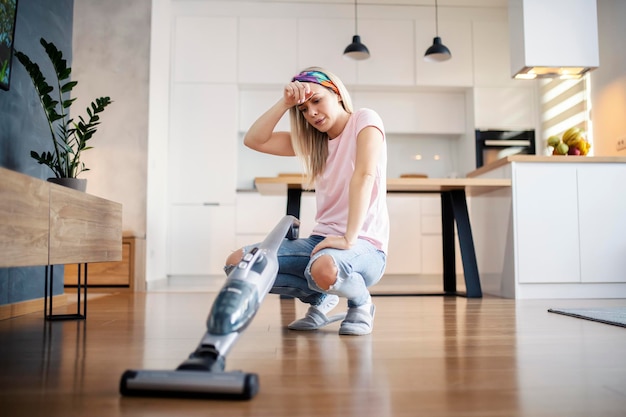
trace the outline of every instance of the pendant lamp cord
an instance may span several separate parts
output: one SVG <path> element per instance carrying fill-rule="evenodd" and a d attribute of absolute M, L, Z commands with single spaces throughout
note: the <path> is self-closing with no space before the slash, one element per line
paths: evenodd
<path fill-rule="evenodd" d="M 357 5 L 357 0 L 355 0 L 354 4 L 355 10 L 355 35 L 358 35 L 358 28 L 357 23 L 358 25 Z"/>
<path fill-rule="evenodd" d="M 436 35 L 438 38 L 438 9 L 437 0 L 435 0 L 435 6 L 436 24 Z"/>

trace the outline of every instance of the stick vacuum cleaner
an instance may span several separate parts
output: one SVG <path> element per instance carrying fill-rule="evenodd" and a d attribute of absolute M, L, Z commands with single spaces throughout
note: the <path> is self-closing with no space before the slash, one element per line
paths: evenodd
<path fill-rule="evenodd" d="M 186 397 L 201 398 L 250 399 L 255 396 L 259 387 L 259 379 L 257 374 L 238 371 L 224 372 L 226 356 L 240 335 L 252 321 L 261 303 L 271 288 L 278 272 L 277 250 L 284 238 L 295 239 L 298 234 L 299 222 L 294 216 L 284 216 L 262 243 L 248 252 L 237 266 L 230 272 L 224 285 L 214 302 L 207 320 L 207 331 L 195 351 L 174 370 L 128 370 L 123 373 L 120 384 L 120 394 L 127 396 Z"/>

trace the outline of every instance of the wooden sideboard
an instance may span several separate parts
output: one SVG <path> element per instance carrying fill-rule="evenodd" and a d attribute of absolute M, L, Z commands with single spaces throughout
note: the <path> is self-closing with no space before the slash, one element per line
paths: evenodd
<path fill-rule="evenodd" d="M 122 242 L 122 260 L 114 262 L 106 262 L 96 263 L 89 266 L 89 289 L 97 288 L 98 292 L 126 292 L 145 291 L 146 287 L 145 278 L 145 265 L 141 260 L 145 258 L 145 239 L 133 236 L 128 236 L 124 235 Z M 72 288 L 78 286 L 78 265 L 65 265 L 64 284 L 66 288 Z"/>
<path fill-rule="evenodd" d="M 4 168 L 0 168 L 0 267 L 15 267 L 30 266 L 72 264 L 85 264 L 99 262 L 118 261 L 122 259 L 122 205 L 105 199 L 54 184 Z"/>

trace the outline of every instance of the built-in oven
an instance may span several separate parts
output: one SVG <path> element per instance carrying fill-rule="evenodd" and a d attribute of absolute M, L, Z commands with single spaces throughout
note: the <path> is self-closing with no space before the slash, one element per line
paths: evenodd
<path fill-rule="evenodd" d="M 520 130 L 516 131 L 494 130 L 489 129 L 487 130 L 476 130 L 476 166 L 477 168 L 502 158 L 516 154 L 535 154 L 535 130 Z"/>

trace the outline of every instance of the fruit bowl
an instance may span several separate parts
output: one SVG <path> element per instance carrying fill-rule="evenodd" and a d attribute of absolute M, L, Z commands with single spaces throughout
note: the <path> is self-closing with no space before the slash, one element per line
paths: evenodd
<path fill-rule="evenodd" d="M 556 135 L 548 137 L 547 142 L 548 148 L 552 150 L 552 155 L 563 155 L 584 156 L 588 154 L 591 145 L 584 136 L 586 133 L 577 127 L 572 127 L 564 132 L 561 137 Z"/>

